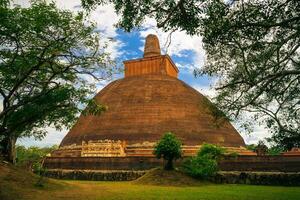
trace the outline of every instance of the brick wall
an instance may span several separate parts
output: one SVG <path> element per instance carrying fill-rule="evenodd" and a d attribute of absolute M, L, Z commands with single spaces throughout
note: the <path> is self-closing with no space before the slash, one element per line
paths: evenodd
<path fill-rule="evenodd" d="M 221 170 L 226 171 L 272 171 L 293 172 L 300 172 L 300 156 L 285 156 L 280 155 L 276 156 L 239 156 L 236 158 L 231 157 L 227 157 L 219 163 L 219 166 Z"/>
<path fill-rule="evenodd" d="M 79 169 L 102 170 L 145 170 L 164 165 L 163 164 L 163 161 L 157 159 L 153 157 L 110 157 L 65 157 L 63 158 L 47 157 L 44 162 L 44 166 L 49 169 Z M 239 156 L 235 158 L 231 157 L 227 157 L 218 163 L 221 171 L 271 171 L 296 172 L 300 172 L 300 156 Z M 175 164 L 178 167 L 182 161 L 182 160 L 177 160 Z"/>

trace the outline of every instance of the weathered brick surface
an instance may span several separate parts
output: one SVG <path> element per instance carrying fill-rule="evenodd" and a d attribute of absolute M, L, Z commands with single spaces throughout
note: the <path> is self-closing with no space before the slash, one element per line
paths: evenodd
<path fill-rule="evenodd" d="M 214 176 L 210 178 L 210 180 L 216 183 L 240 184 L 264 185 L 275 185 L 294 186 L 299 186 L 300 184 L 300 172 L 296 173 L 274 172 L 236 172 L 232 171 L 228 172 L 221 172 L 223 171 L 219 172 Z"/>
<path fill-rule="evenodd" d="M 226 121 L 220 123 L 216 122 L 208 104 L 207 98 L 183 82 L 175 78 L 165 75 L 141 75 L 120 79 L 111 83 L 98 93 L 95 98 L 97 102 L 101 103 L 108 106 L 108 110 L 99 116 L 81 116 L 74 126 L 63 140 L 61 146 L 69 145 L 75 143 L 80 145 L 83 140 L 105 140 L 105 139 L 126 141 L 129 144 L 141 143 L 146 141 L 151 142 L 157 142 L 165 132 L 171 131 L 175 134 L 187 145 L 198 145 L 204 142 L 234 147 L 244 146 L 244 142 L 242 138 L 230 123 Z"/>
<path fill-rule="evenodd" d="M 51 169 L 81 169 L 104 170 L 146 170 L 157 167 L 163 166 L 163 160 L 159 160 L 154 157 L 63 157 L 47 157 L 44 162 L 44 167 Z M 260 171 L 295 172 L 300 172 L 300 156 L 239 156 L 235 158 L 229 157 L 224 158 L 223 160 L 219 161 L 219 169 L 223 171 Z M 176 160 L 175 166 L 179 167 L 183 159 Z"/>
<path fill-rule="evenodd" d="M 144 75 L 148 74 L 157 75 L 166 75 L 177 78 L 179 70 L 168 55 L 162 55 L 164 56 L 159 56 L 147 58 L 138 59 L 134 60 L 124 61 L 125 71 L 125 77 L 136 76 Z"/>
<path fill-rule="evenodd" d="M 219 162 L 219 168 L 224 171 L 271 171 L 292 172 L 300 172 L 300 156 L 285 156 L 279 155 L 277 156 L 239 156 L 236 158 L 231 157 L 227 157 Z"/>
<path fill-rule="evenodd" d="M 238 184 L 268 185 L 275 185 L 296 186 L 300 186 L 300 173 L 296 173 L 272 172 L 249 172 L 227 171 L 221 171 L 212 177 L 210 177 L 210 181 L 217 183 Z M 50 178 L 78 180 L 108 181 L 129 181 L 134 180 L 144 175 L 147 171 L 119 171 L 113 170 L 109 171 L 93 170 L 66 170 L 57 169 L 46 171 L 45 176 Z"/>
<path fill-rule="evenodd" d="M 83 170 L 87 169 L 92 170 L 146 170 L 154 168 L 163 165 L 162 160 L 159 160 L 153 157 L 64 157 L 66 158 L 58 157 L 47 157 L 44 162 L 44 167 L 48 169 L 70 169 Z"/>

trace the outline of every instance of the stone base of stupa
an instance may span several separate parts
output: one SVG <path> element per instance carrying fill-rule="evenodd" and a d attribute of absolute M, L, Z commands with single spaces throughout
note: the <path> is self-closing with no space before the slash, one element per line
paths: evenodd
<path fill-rule="evenodd" d="M 153 152 L 155 143 L 148 142 L 133 144 L 128 144 L 124 141 L 104 140 L 100 140 L 96 141 L 92 141 L 84 142 L 84 140 L 80 146 L 75 144 L 61 147 L 57 150 L 53 151 L 51 154 L 52 157 L 154 157 Z M 195 145 L 191 146 L 187 145 L 182 145 L 183 157 L 194 156 L 198 152 L 202 145 Z M 236 153 L 239 155 L 256 155 L 256 153 L 252 152 L 241 146 L 242 147 L 223 147 L 226 149 L 226 153 L 230 154 L 231 153 Z"/>
<path fill-rule="evenodd" d="M 162 159 L 158 159 L 152 156 L 152 157 L 133 156 L 129 157 L 124 157 L 47 157 L 44 161 L 44 167 L 48 170 L 54 170 L 59 171 L 68 170 L 72 170 L 76 171 L 81 170 L 88 170 L 117 171 L 144 171 L 163 166 L 164 164 Z M 281 155 L 275 156 L 266 156 L 244 155 L 233 156 L 226 156 L 218 162 L 218 166 L 221 171 L 246 171 L 291 172 L 300 172 L 300 156 L 285 156 Z M 175 161 L 175 166 L 179 168 L 184 158 L 179 159 Z"/>
<path fill-rule="evenodd" d="M 50 156 L 45 159 L 44 166 L 49 169 L 86 169 L 109 170 L 147 170 L 162 165 L 163 160 L 158 160 L 153 154 L 154 147 L 155 143 L 146 142 L 139 144 L 133 144 L 129 145 L 124 141 L 102 140 L 92 141 L 84 142 L 80 145 L 72 145 L 60 147 L 59 149 L 52 152 Z M 182 148 L 183 154 L 183 158 L 193 156 L 195 156 L 202 145 L 197 145 L 193 146 L 183 145 Z M 226 153 L 229 154 L 234 152 L 238 155 L 256 155 L 255 153 L 248 150 L 243 147 L 223 147 L 226 149 Z M 180 163 L 182 159 L 180 159 L 176 162 Z"/>

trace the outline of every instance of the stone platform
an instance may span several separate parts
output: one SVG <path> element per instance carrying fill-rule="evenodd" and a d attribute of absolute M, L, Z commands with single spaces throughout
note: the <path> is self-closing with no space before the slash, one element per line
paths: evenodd
<path fill-rule="evenodd" d="M 224 171 L 219 171 L 214 176 L 209 179 L 211 182 L 224 184 L 241 184 L 264 185 L 269 185 L 300 186 L 300 172 L 256 172 Z M 131 181 L 137 179 L 147 173 L 147 171 L 135 171 L 113 170 L 109 171 L 105 170 L 48 170 L 45 175 L 50 178 L 62 179 L 69 180 L 81 180 L 104 181 Z"/>
<path fill-rule="evenodd" d="M 163 161 L 155 158 L 156 157 L 140 157 L 137 156 L 133 157 L 47 157 L 44 161 L 44 167 L 48 169 L 60 169 L 83 170 L 146 170 L 161 166 L 163 165 Z M 266 171 L 289 172 L 300 172 L 300 156 L 285 156 L 280 155 L 276 156 L 243 156 L 231 157 L 227 156 L 219 162 L 219 169 L 223 171 Z M 180 166 L 182 159 L 178 159 L 175 164 L 176 166 Z"/>

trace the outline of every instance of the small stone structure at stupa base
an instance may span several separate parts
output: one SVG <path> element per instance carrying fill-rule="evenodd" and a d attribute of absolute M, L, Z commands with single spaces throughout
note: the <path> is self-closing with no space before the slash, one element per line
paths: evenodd
<path fill-rule="evenodd" d="M 230 152 L 235 152 L 241 155 L 256 155 L 253 152 L 246 150 L 244 140 L 227 119 L 214 117 L 214 112 L 217 108 L 204 96 L 178 78 L 179 70 L 168 55 L 161 55 L 158 38 L 154 35 L 149 35 L 146 39 L 143 59 L 124 61 L 125 77 L 109 84 L 94 97 L 95 101 L 107 107 L 107 111 L 99 115 L 81 115 L 79 119 L 62 141 L 58 150 L 52 152 L 51 156 L 45 159 L 45 166 L 49 168 L 80 167 L 87 169 L 96 168 L 92 165 L 105 166 L 110 169 L 114 169 L 127 168 L 148 168 L 160 163 L 152 153 L 156 142 L 167 132 L 172 132 L 182 141 L 183 157 L 196 155 L 202 143 L 213 143 L 224 147 Z M 100 160 L 108 163 L 99 163 Z M 122 163 L 115 165 L 111 163 Z"/>
<path fill-rule="evenodd" d="M 297 148 L 295 147 L 293 148 L 289 151 L 281 153 L 282 155 L 287 156 L 300 156 L 300 148 Z"/>

